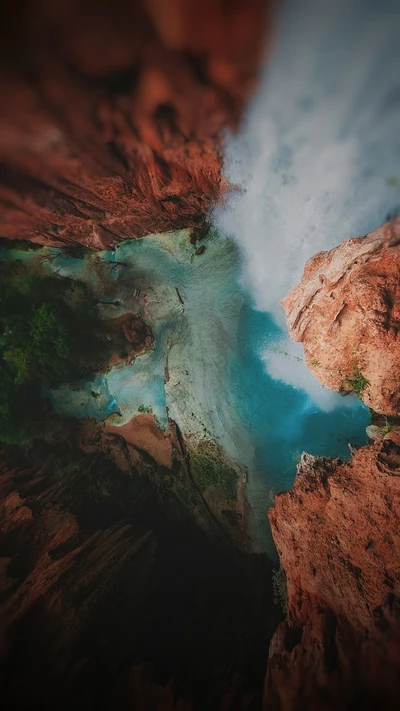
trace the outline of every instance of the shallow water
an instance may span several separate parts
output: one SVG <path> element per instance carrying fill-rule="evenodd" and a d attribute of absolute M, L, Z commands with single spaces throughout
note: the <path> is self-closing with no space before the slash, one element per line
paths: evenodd
<path fill-rule="evenodd" d="M 53 405 L 58 412 L 79 417 L 89 416 L 104 419 L 114 411 L 115 424 L 123 424 L 142 409 L 151 409 L 161 425 L 167 427 L 167 414 L 178 423 L 182 431 L 196 440 L 211 438 L 219 442 L 230 457 L 248 471 L 250 501 L 255 515 L 258 548 L 272 550 L 265 512 L 271 500 L 271 491 L 280 491 L 292 486 L 298 460 L 302 451 L 345 458 L 351 455 L 347 443 L 362 444 L 366 442 L 365 428 L 369 421 L 369 412 L 356 398 L 333 395 L 335 407 L 323 412 L 305 392 L 272 378 L 265 367 L 262 356 L 268 343 L 278 360 L 292 359 L 292 355 L 279 352 L 279 342 L 283 333 L 269 315 L 255 309 L 249 294 L 240 282 L 241 264 L 237 247 L 231 240 L 213 235 L 207 240 L 205 253 L 196 257 L 187 230 L 123 243 L 114 253 L 106 252 L 85 262 L 60 255 L 48 263 L 48 268 L 66 276 L 78 277 L 90 282 L 100 301 L 115 302 L 101 305 L 104 316 L 117 316 L 126 311 L 141 312 L 156 334 L 155 349 L 136 358 L 134 364 L 117 366 L 81 389 L 61 388 L 53 394 Z M 164 382 L 164 369 L 168 365 L 169 380 Z M 177 289 L 184 303 L 183 310 L 178 296 Z M 292 362 L 298 367 L 297 355 Z M 325 390 L 316 383 L 317 390 Z"/>
<path fill-rule="evenodd" d="M 50 393 L 53 406 L 58 413 L 79 418 L 89 417 L 101 420 L 111 416 L 116 425 L 125 423 L 141 410 L 151 410 L 162 427 L 168 427 L 168 416 L 177 422 L 182 432 L 192 440 L 212 439 L 217 441 L 232 460 L 247 471 L 249 499 L 254 513 L 254 534 L 257 548 L 274 553 L 265 513 L 272 500 L 272 494 L 289 488 L 293 483 L 297 463 L 302 452 L 346 458 L 350 457 L 349 442 L 360 445 L 368 441 L 364 430 L 369 421 L 369 411 L 353 395 L 345 398 L 329 391 L 327 408 L 324 398 L 328 391 L 315 381 L 314 400 L 304 391 L 272 377 L 265 366 L 265 351 L 269 350 L 278 371 L 281 363 L 287 369 L 306 368 L 301 357 L 281 348 L 282 331 L 270 315 L 256 309 L 249 293 L 240 280 L 242 265 L 238 248 L 232 240 L 213 233 L 208 237 L 204 254 L 196 256 L 189 240 L 190 231 L 183 231 L 124 242 L 112 252 L 104 252 L 80 259 L 63 256 L 62 251 L 46 248 L 34 253 L 13 253 L 12 258 L 39 260 L 49 272 L 88 282 L 96 295 L 102 316 L 112 318 L 127 312 L 140 312 L 153 329 L 156 339 L 155 348 L 137 357 L 132 364 L 114 366 L 106 373 L 95 376 L 92 381 L 64 387 Z M 325 411 L 317 405 L 322 401 Z"/>

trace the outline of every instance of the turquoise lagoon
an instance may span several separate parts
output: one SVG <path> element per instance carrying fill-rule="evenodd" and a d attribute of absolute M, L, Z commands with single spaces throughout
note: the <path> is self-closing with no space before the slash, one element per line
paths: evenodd
<path fill-rule="evenodd" d="M 283 491 L 292 485 L 301 453 L 307 451 L 313 454 L 347 458 L 351 455 L 348 444 L 363 445 L 367 440 L 365 428 L 369 421 L 369 412 L 355 397 L 332 394 L 333 400 L 324 412 L 305 391 L 270 376 L 263 358 L 264 349 L 272 348 L 277 359 L 293 359 L 293 367 L 299 367 L 299 357 L 278 350 L 284 332 L 268 314 L 257 310 L 247 289 L 241 282 L 241 261 L 238 248 L 232 240 L 211 234 L 202 255 L 195 255 L 187 230 L 123 242 L 112 252 L 105 252 L 80 260 L 64 256 L 60 250 L 46 250 L 52 257 L 44 263 L 49 271 L 89 282 L 96 293 L 103 317 L 115 317 L 125 312 L 141 312 L 157 336 L 154 350 L 137 357 L 131 365 L 118 365 L 87 383 L 61 388 L 50 395 L 56 412 L 77 417 L 112 418 L 115 424 L 123 424 L 144 408 L 152 411 L 162 427 L 168 427 L 168 416 L 175 420 L 190 442 L 212 439 L 218 442 L 231 459 L 247 472 L 249 497 L 254 516 L 258 548 L 271 550 L 266 511 L 271 502 L 271 492 Z M 35 252 L 31 259 L 43 258 Z M 166 366 L 170 378 L 164 378 Z"/>

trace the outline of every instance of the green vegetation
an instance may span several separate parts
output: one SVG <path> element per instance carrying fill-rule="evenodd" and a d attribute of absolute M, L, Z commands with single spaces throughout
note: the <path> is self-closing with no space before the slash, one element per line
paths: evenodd
<path fill-rule="evenodd" d="M 287 582 L 285 570 L 281 567 L 278 569 L 273 570 L 272 574 L 273 594 L 275 604 L 280 606 L 285 615 L 287 611 L 288 596 L 287 587 Z"/>
<path fill-rule="evenodd" d="M 367 378 L 364 377 L 360 370 L 358 366 L 354 366 L 353 371 L 354 374 L 352 378 L 346 378 L 345 383 L 356 393 L 359 398 L 361 398 L 365 390 L 370 384 Z"/>
<path fill-rule="evenodd" d="M 54 388 L 65 382 L 76 381 L 90 373 L 90 365 L 99 349 L 95 336 L 97 321 L 96 304 L 90 293 L 83 284 L 58 277 L 42 276 L 28 269 L 21 263 L 2 262 L 0 266 L 0 277 L 2 285 L 0 296 L 0 387 L 1 391 L 0 416 L 0 440 L 9 443 L 17 443 L 30 435 L 44 418 L 46 409 L 42 394 L 42 387 Z"/>
<path fill-rule="evenodd" d="M 192 455 L 191 460 L 193 476 L 200 489 L 202 492 L 212 487 L 222 487 L 227 499 L 235 499 L 237 491 L 237 474 L 235 470 L 227 465 L 224 461 L 217 456 L 207 453 L 197 453 Z"/>
<path fill-rule="evenodd" d="M 321 365 L 320 361 L 316 359 L 313 359 L 311 362 L 311 366 L 314 367 L 320 367 Z"/>

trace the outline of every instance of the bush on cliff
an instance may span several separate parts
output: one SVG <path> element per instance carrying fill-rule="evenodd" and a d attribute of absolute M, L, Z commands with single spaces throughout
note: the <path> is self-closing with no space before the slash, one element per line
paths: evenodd
<path fill-rule="evenodd" d="M 42 419 L 44 414 L 42 394 L 42 386 L 52 387 L 81 378 L 91 370 L 88 364 L 94 356 L 98 347 L 95 336 L 97 320 L 96 304 L 87 289 L 81 284 L 75 283 L 70 280 L 34 274 L 20 263 L 1 263 L 0 268 L 1 287 L 0 300 L 0 386 L 2 394 L 0 408 L 0 441 L 15 443 L 28 436 Z"/>
<path fill-rule="evenodd" d="M 369 380 L 363 375 L 358 367 L 354 365 L 353 372 L 353 378 L 348 377 L 345 381 L 348 386 L 356 393 L 359 398 L 361 398 L 365 390 L 370 384 Z"/>
<path fill-rule="evenodd" d="M 193 476 L 201 491 L 203 492 L 211 488 L 222 487 L 227 499 L 235 499 L 237 492 L 237 475 L 236 471 L 220 458 L 217 454 L 196 452 L 191 459 L 192 464 Z"/>

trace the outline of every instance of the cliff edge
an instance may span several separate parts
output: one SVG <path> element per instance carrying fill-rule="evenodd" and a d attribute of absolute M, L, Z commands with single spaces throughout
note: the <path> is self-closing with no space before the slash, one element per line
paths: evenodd
<path fill-rule="evenodd" d="M 393 418 L 388 423 L 386 415 L 398 415 L 400 408 L 400 218 L 395 218 L 367 236 L 348 240 L 328 252 L 320 252 L 307 262 L 301 281 L 283 301 L 291 337 L 303 344 L 308 366 L 324 385 L 344 393 L 353 391 L 377 412 L 383 414 L 369 430 L 376 435 L 374 443 L 353 452 L 353 458 L 347 462 L 303 454 L 293 489 L 277 496 L 269 517 L 282 568 L 280 576 L 282 595 L 287 594 L 286 618 L 279 626 L 270 645 L 269 662 L 265 686 L 264 707 L 270 711 L 338 711 L 342 709 L 397 709 L 400 696 L 400 452 L 399 430 Z"/>
<path fill-rule="evenodd" d="M 198 3 L 194 0 L 118 0 L 96 4 L 89 2 L 37 0 L 23 4 L 18 15 L 0 12 L 0 212 L 2 220 L 1 237 L 61 245 L 74 242 L 100 249 L 128 238 L 185 227 L 200 227 L 226 187 L 222 175 L 222 130 L 235 127 L 253 86 L 264 45 L 266 0 L 237 0 L 233 3 L 215 0 Z"/>
<path fill-rule="evenodd" d="M 287 615 L 272 639 L 265 689 L 265 706 L 267 710 L 332 711 L 342 709 L 397 709 L 400 696 L 400 565 L 398 553 L 400 549 L 400 447 L 389 439 L 360 449 L 348 463 L 303 455 L 294 486 L 289 492 L 278 495 L 269 515 L 274 538 L 287 579 Z"/>
<path fill-rule="evenodd" d="M 345 393 L 354 391 L 376 412 L 388 415 L 400 414 L 400 218 L 396 218 L 364 237 L 349 239 L 330 251 L 318 253 L 307 262 L 301 282 L 282 301 L 292 339 L 302 343 L 309 368 L 323 385 Z"/>

